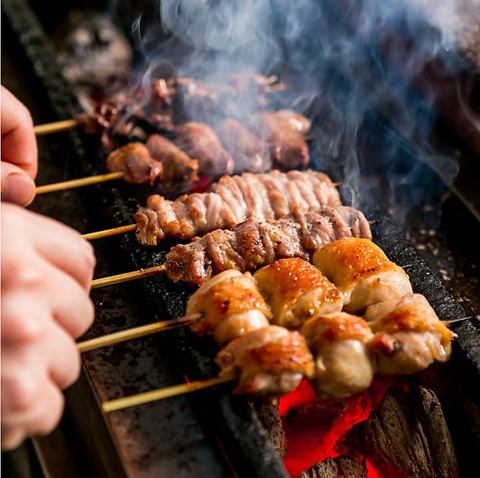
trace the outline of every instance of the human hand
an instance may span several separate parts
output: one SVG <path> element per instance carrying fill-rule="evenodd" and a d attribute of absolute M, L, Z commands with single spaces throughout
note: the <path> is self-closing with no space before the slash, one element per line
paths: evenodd
<path fill-rule="evenodd" d="M 1 151 L 2 155 L 1 168 L 1 194 L 3 200 L 25 206 L 31 203 L 35 195 L 35 188 L 34 179 L 37 173 L 37 146 L 31 117 L 27 108 L 6 89 L 2 85 L 1 90 L 1 136 L 2 140 Z"/>
<path fill-rule="evenodd" d="M 82 334 L 92 323 L 94 315 L 93 305 L 88 296 L 95 262 L 91 246 L 73 230 L 53 220 L 28 211 L 17 206 L 3 203 L 1 222 L 2 247 L 1 254 L 1 310 L 2 314 L 1 333 L 2 358 L 1 377 L 1 449 L 13 449 L 27 436 L 46 434 L 54 428 L 60 419 L 63 408 L 63 396 L 60 390 L 72 384 L 78 376 L 80 369 L 80 358 L 74 339 Z"/>

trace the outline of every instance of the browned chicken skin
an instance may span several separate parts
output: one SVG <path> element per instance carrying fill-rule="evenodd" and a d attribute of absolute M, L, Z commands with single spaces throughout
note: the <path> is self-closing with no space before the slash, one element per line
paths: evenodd
<path fill-rule="evenodd" d="M 139 209 L 135 216 L 137 223 L 137 238 L 142 244 L 153 245 L 166 237 L 175 237 L 183 239 L 191 238 L 196 235 L 216 229 L 229 229 L 250 217 L 260 221 L 284 217 L 293 211 L 304 211 L 317 210 L 323 206 L 330 205 L 335 206 L 340 204 L 339 194 L 333 183 L 325 174 L 312 171 L 292 171 L 285 173 L 275 170 L 261 174 L 246 173 L 235 176 L 224 176 L 210 187 L 209 192 L 185 194 L 172 201 L 158 195 L 151 195 L 147 201 L 147 207 Z"/>
<path fill-rule="evenodd" d="M 374 372 L 368 352 L 367 343 L 373 336 L 369 326 L 362 318 L 342 312 L 334 312 L 334 313 L 316 316 L 305 323 L 301 330 L 302 335 L 306 338 L 307 343 L 314 356 L 315 364 L 315 371 L 313 381 L 315 387 L 320 394 L 326 394 L 341 398 L 349 396 L 364 390 L 369 387 L 373 379 Z"/>
<path fill-rule="evenodd" d="M 262 268 L 255 273 L 254 277 L 262 294 L 270 305 L 273 315 L 272 323 L 291 329 L 297 329 L 308 319 L 317 315 L 341 310 L 343 303 L 340 295 L 334 285 L 315 267 L 308 262 L 299 258 L 288 258 L 277 260 L 272 264 Z"/>
<path fill-rule="evenodd" d="M 186 316 L 196 318 L 196 321 L 192 324 L 191 329 L 200 335 L 213 335 L 217 342 L 224 343 L 257 329 L 268 326 L 271 315 L 270 309 L 262 297 L 252 276 L 248 273 L 243 274 L 235 270 L 227 270 L 212 278 L 200 287 L 191 297 L 188 302 Z"/>
<path fill-rule="evenodd" d="M 198 179 L 198 161 L 191 158 L 179 148 L 171 141 L 158 134 L 149 136 L 146 146 L 152 156 L 156 161 L 160 162 L 163 168 L 162 182 L 168 186 L 185 185 L 189 185 Z"/>
<path fill-rule="evenodd" d="M 408 276 L 403 269 L 390 261 L 382 250 L 369 239 L 361 238 L 345 238 L 329 243 L 314 253 L 313 262 L 325 276 L 335 284 L 342 294 L 346 312 L 358 312 L 364 310 L 369 305 L 389 299 L 397 299 L 412 291 Z"/>
<path fill-rule="evenodd" d="M 218 353 L 216 360 L 221 369 L 220 376 L 232 376 L 238 378 L 238 384 L 233 393 L 261 396 L 275 396 L 289 392 L 295 389 L 303 377 L 310 377 L 313 372 L 313 358 L 301 334 L 276 326 L 269 326 L 254 331 L 232 341 L 224 349 Z"/>
<path fill-rule="evenodd" d="M 281 168 L 301 168 L 306 166 L 309 161 L 309 155 L 308 146 L 303 133 L 307 119 L 300 121 L 292 111 L 292 115 L 288 115 L 283 111 L 279 112 L 262 112 L 257 114 L 254 121 L 255 128 L 262 139 L 266 140 L 270 146 L 270 153 L 275 166 Z"/>
<path fill-rule="evenodd" d="M 281 258 L 298 257 L 308 260 L 319 247 L 339 238 L 355 236 L 372 237 L 368 222 L 361 212 L 351 207 L 339 206 L 335 208 L 325 207 L 316 212 L 304 214 L 298 212 L 282 219 L 269 222 L 256 222 L 250 219 L 238 225 L 232 230 L 215 230 L 188 244 L 179 244 L 171 248 L 166 256 L 165 267 L 168 277 L 174 281 L 182 280 L 194 285 L 200 285 L 213 275 L 227 269 L 236 269 L 243 272 L 256 270 Z"/>
<path fill-rule="evenodd" d="M 198 169 L 200 174 L 206 174 L 212 177 L 233 173 L 234 163 L 232 157 L 224 150 L 216 133 L 205 123 L 188 122 L 184 124 L 176 126 L 174 130 L 177 146 L 194 159 L 198 160 Z"/>
<path fill-rule="evenodd" d="M 248 171 L 254 173 L 271 171 L 272 165 L 268 144 L 262 140 L 238 121 L 232 118 L 228 118 L 217 124 L 216 131 L 224 148 L 231 154 L 235 161 L 234 172 L 241 172 Z"/>
<path fill-rule="evenodd" d="M 379 373 L 384 374 L 402 375 L 414 373 L 426 368 L 435 361 L 445 362 L 449 358 L 451 351 L 451 345 L 454 335 L 438 317 L 426 299 L 421 294 L 408 294 L 400 299 L 388 300 L 368 307 L 364 317 L 368 322 L 375 336 L 371 340 L 370 349 L 375 361 L 375 366 Z"/>
<path fill-rule="evenodd" d="M 108 156 L 106 165 L 108 170 L 112 172 L 123 172 L 125 181 L 137 184 L 148 184 L 153 185 L 157 180 L 163 176 L 163 169 L 162 164 L 157 161 L 151 156 L 149 151 L 146 146 L 141 143 L 130 143 L 115 150 Z"/>

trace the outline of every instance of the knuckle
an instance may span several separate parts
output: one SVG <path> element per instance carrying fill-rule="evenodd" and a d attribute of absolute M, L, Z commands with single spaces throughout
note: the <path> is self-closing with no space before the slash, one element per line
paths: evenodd
<path fill-rule="evenodd" d="M 25 344 L 34 343 L 39 341 L 43 335 L 44 329 L 42 322 L 32 315 L 22 314 L 22 310 L 10 310 L 3 316 L 2 325 L 2 336 L 8 343 Z"/>
<path fill-rule="evenodd" d="M 33 265 L 31 261 L 27 261 L 25 257 L 8 257 L 4 264 L 1 264 L 5 267 L 4 272 L 6 275 L 7 284 L 15 285 L 25 287 L 36 285 L 42 281 L 42 275 L 39 269 Z"/>
<path fill-rule="evenodd" d="M 22 375 L 8 378 L 1 384 L 5 387 L 5 391 L 9 397 L 9 401 L 12 405 L 12 413 L 24 413 L 30 411 L 35 405 L 41 390 L 41 382 L 33 377 Z"/>

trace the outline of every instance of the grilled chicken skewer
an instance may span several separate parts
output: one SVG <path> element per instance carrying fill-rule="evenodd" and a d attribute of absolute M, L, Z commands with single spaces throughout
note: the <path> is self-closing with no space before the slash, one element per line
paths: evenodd
<path fill-rule="evenodd" d="M 237 270 L 226 270 L 214 276 L 202 284 L 190 298 L 187 304 L 186 315 L 177 321 L 164 321 L 111 334 L 81 343 L 80 351 L 85 351 L 142 336 L 149 333 L 155 333 L 178 326 L 191 325 L 191 330 L 202 336 L 211 335 L 219 343 L 226 343 L 247 333 L 271 325 L 280 325 L 290 329 L 297 329 L 309 318 L 318 313 L 324 313 L 341 310 L 342 304 L 340 295 L 332 284 L 313 265 L 299 258 L 278 259 L 274 264 L 261 269 L 253 276 L 247 272 L 243 274 Z M 283 285 L 276 291 L 272 290 L 267 284 L 278 279 Z"/>
<path fill-rule="evenodd" d="M 190 299 L 185 320 L 190 316 L 195 320 L 192 329 L 202 334 L 210 334 L 220 341 L 234 340 L 218 354 L 217 361 L 222 368 L 221 378 L 227 379 L 234 376 L 240 380 L 235 392 L 256 395 L 287 393 L 294 388 L 303 376 L 310 378 L 320 394 L 343 398 L 368 388 L 375 373 L 404 375 L 424 369 L 435 360 L 443 361 L 448 358 L 453 335 L 438 318 L 423 296 L 408 294 L 399 300 L 384 301 L 368 307 L 365 319 L 341 312 L 340 293 L 313 266 L 295 257 L 278 261 L 257 271 L 254 277 L 235 271 L 226 271 L 206 282 Z M 276 325 L 267 326 L 269 319 L 272 324 L 282 323 L 293 328 L 301 327 L 301 332 L 315 357 L 314 370 L 302 352 L 297 359 L 294 350 L 289 348 L 294 341 L 292 336 L 284 342 L 278 337 L 285 337 L 286 331 Z M 258 293 L 262 288 L 269 307 Z M 279 287 L 264 286 L 276 281 Z M 363 248 L 363 254 L 371 253 L 371 249 Z M 290 314 L 285 313 L 288 307 Z"/>
<path fill-rule="evenodd" d="M 217 354 L 216 361 L 221 368 L 220 377 L 228 377 L 235 376 L 238 380 L 238 384 L 233 393 L 254 396 L 277 396 L 293 391 L 304 377 L 311 378 L 314 369 L 312 356 L 301 334 L 278 326 L 268 326 L 254 331 L 235 339 Z"/>
<path fill-rule="evenodd" d="M 184 195 L 174 201 L 166 200 L 163 196 L 153 195 L 148 198 L 147 207 L 139 209 L 135 216 L 137 227 L 137 238 L 142 245 L 157 245 L 159 241 L 167 237 L 182 239 L 189 239 L 197 235 L 217 229 L 230 229 L 248 218 L 258 221 L 268 221 L 281 218 L 295 211 L 304 212 L 317 210 L 324 206 L 340 206 L 340 196 L 335 186 L 325 174 L 313 171 L 292 171 L 284 173 L 274 170 L 264 174 L 245 173 L 238 176 L 225 176 L 211 186 L 209 192 Z"/>
<path fill-rule="evenodd" d="M 379 374 L 402 375 L 414 373 L 426 368 L 435 361 L 445 362 L 451 355 L 451 345 L 454 335 L 448 328 L 446 324 L 440 320 L 424 296 L 417 294 L 407 294 L 399 299 L 392 299 L 377 303 L 368 307 L 364 316 L 374 335 L 370 342 L 370 352 L 374 358 L 374 365 Z"/>
<path fill-rule="evenodd" d="M 313 264 L 330 280 L 335 284 L 343 296 L 346 312 L 363 312 L 369 305 L 389 299 L 396 299 L 413 292 L 408 276 L 403 269 L 390 261 L 382 250 L 370 240 L 366 238 L 357 237 L 338 240 L 330 243 L 316 251 L 313 257 Z"/>
<path fill-rule="evenodd" d="M 218 125 L 217 129 L 226 145 L 221 144 L 218 134 L 206 123 L 190 122 L 171 127 L 176 137 L 175 143 L 158 134 L 150 135 L 145 145 L 141 142 L 132 142 L 111 152 L 107 159 L 106 166 L 111 173 L 117 173 L 117 176 L 110 176 L 109 180 L 122 178 L 127 182 L 138 184 L 160 185 L 164 191 L 170 191 L 174 188 L 186 190 L 198 179 L 198 174 L 205 175 L 212 179 L 221 175 L 247 171 L 254 172 L 268 172 L 273 166 L 288 170 L 308 164 L 308 149 L 303 133 L 310 124 L 308 120 L 300 114 L 285 110 L 276 112 L 262 113 L 268 116 L 272 131 L 281 128 L 281 132 L 268 132 L 267 140 L 256 136 L 237 120 L 227 119 Z M 76 187 L 105 181 L 105 175 L 76 179 Z M 39 193 L 68 189 L 70 182 L 61 184 L 56 183 L 39 187 Z M 284 145 L 292 137 L 296 137 L 296 144 L 303 143 L 303 147 Z"/>
<path fill-rule="evenodd" d="M 373 334 L 368 324 L 362 318 L 343 312 L 335 312 L 313 317 L 302 326 L 301 332 L 314 356 L 315 364 L 313 383 L 317 391 L 322 395 L 327 395 L 344 398 L 367 389 L 370 385 L 374 376 L 374 368 L 369 354 L 368 343 L 372 338 Z"/>
<path fill-rule="evenodd" d="M 213 275 L 228 269 L 235 269 L 243 272 L 255 270 L 278 259 L 290 257 L 300 257 L 308 260 L 318 248 L 337 239 L 348 237 L 371 237 L 370 225 L 361 212 L 353 207 L 339 206 L 335 208 L 328 207 L 306 214 L 296 213 L 279 220 L 267 222 L 256 222 L 250 219 L 238 225 L 232 230 L 215 230 L 186 245 L 177 245 L 171 248 L 164 264 L 145 269 L 94 280 L 91 288 L 103 287 L 162 273 L 166 273 L 169 279 L 176 282 L 181 280 L 193 285 L 200 285 Z"/>

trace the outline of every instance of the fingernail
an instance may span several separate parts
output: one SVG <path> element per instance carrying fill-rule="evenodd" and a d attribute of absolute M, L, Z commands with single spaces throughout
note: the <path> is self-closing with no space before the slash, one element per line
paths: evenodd
<path fill-rule="evenodd" d="M 35 186 L 33 180 L 25 175 L 17 173 L 12 173 L 7 176 L 2 193 L 3 199 L 23 206 L 27 206 L 32 202 L 35 195 Z"/>

